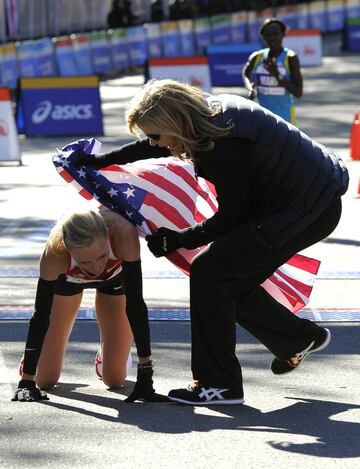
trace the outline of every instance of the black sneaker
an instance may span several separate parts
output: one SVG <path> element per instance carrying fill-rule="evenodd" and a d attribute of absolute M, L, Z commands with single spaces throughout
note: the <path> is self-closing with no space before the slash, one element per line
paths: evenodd
<path fill-rule="evenodd" d="M 235 391 L 230 389 L 225 389 L 201 386 L 198 382 L 191 383 L 187 389 L 175 389 L 170 391 L 168 395 L 169 399 L 183 404 L 194 405 L 221 405 L 244 404 L 243 392 L 239 391 Z"/>
<path fill-rule="evenodd" d="M 296 353 L 294 356 L 285 361 L 283 361 L 277 358 L 274 358 L 271 364 L 271 371 L 275 374 L 284 374 L 292 371 L 298 368 L 305 358 L 311 353 L 322 350 L 329 344 L 331 337 L 331 332 L 326 328 L 322 328 L 322 332 L 319 338 L 316 339 L 309 344 L 308 347 L 301 352 Z"/>

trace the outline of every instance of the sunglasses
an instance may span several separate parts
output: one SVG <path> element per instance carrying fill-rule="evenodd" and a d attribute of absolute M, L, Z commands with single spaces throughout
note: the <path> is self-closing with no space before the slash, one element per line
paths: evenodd
<path fill-rule="evenodd" d="M 161 135 L 159 134 L 147 134 L 146 136 L 150 139 L 155 141 L 159 141 L 161 139 Z"/>

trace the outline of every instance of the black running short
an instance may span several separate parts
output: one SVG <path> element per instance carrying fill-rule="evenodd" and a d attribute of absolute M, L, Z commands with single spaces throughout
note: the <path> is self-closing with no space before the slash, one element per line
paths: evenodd
<path fill-rule="evenodd" d="M 63 296 L 70 296 L 75 295 L 81 293 L 84 289 L 95 288 L 99 292 L 115 296 L 121 295 L 125 295 L 125 290 L 123 278 L 123 273 L 121 272 L 113 278 L 105 281 L 98 282 L 94 282 L 78 283 L 67 281 L 65 274 L 61 274 L 58 278 L 55 287 L 55 294 Z"/>

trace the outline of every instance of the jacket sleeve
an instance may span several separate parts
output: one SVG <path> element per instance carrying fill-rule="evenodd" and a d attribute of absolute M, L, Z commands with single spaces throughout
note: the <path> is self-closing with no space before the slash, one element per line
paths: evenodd
<path fill-rule="evenodd" d="M 250 140 L 230 137 L 225 137 L 217 140 L 213 149 L 201 155 L 201 165 L 203 169 L 203 176 L 211 181 L 215 186 L 218 204 L 218 211 L 210 218 L 199 224 L 186 229 L 181 232 L 181 241 L 184 248 L 191 249 L 208 244 L 244 223 L 251 220 L 253 216 L 253 194 L 254 190 L 252 179 L 252 145 Z"/>
<path fill-rule="evenodd" d="M 143 298 L 142 287 L 142 278 L 141 261 L 140 259 L 136 261 L 123 261 L 123 269 L 126 299 L 126 313 L 133 333 L 138 355 L 140 357 L 147 357 L 151 355 L 150 336 L 150 331 L 148 317 L 148 312 L 146 304 Z"/>
<path fill-rule="evenodd" d="M 143 138 L 124 145 L 108 153 L 104 153 L 96 156 L 96 167 L 99 169 L 115 164 L 119 164 L 120 165 L 144 159 L 165 157 L 170 156 L 170 152 L 168 148 L 164 148 L 156 146 L 151 146 L 148 138 Z"/>

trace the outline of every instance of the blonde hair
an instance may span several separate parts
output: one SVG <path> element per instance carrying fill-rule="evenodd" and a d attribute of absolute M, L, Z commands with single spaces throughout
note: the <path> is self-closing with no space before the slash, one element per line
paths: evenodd
<path fill-rule="evenodd" d="M 175 137 L 179 144 L 174 146 L 179 157 L 184 153 L 189 158 L 194 158 L 194 151 L 210 151 L 214 145 L 213 139 L 227 135 L 231 127 L 224 128 L 214 125 L 210 120 L 222 110 L 218 108 L 210 107 L 206 101 L 207 94 L 199 88 L 173 80 L 164 79 L 148 81 L 139 92 L 131 101 L 128 109 L 125 114 L 127 123 L 128 131 L 134 135 L 138 136 L 137 127 L 142 126 L 146 127 L 148 133 L 164 134 Z"/>
<path fill-rule="evenodd" d="M 67 215 L 57 222 L 51 231 L 48 242 L 48 247 L 57 254 L 61 255 L 74 248 L 89 246 L 97 239 L 107 237 L 108 233 L 108 228 L 102 216 L 97 212 L 90 210 L 91 211 L 79 212 L 74 212 Z"/>

